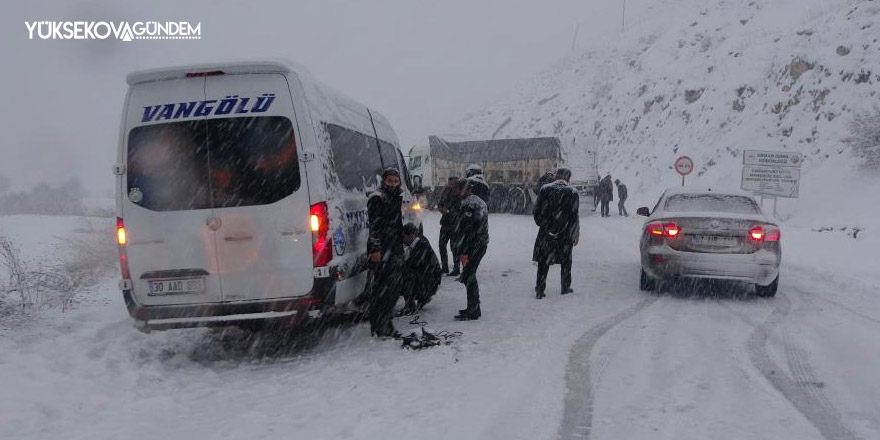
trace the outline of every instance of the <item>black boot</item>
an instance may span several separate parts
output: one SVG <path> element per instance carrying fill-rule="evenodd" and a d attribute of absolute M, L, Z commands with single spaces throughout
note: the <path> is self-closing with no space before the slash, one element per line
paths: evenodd
<path fill-rule="evenodd" d="M 541 299 L 545 298 L 545 293 L 541 291 L 537 290 L 536 291 L 536 299 Z"/>
<path fill-rule="evenodd" d="M 569 287 L 567 288 L 563 288 L 561 292 L 561 295 L 565 295 L 569 293 L 573 293 L 575 291 L 571 288 Z"/>

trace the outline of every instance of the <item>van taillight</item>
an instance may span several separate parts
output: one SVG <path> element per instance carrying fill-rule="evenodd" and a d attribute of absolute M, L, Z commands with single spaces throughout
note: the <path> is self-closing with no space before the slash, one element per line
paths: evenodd
<path fill-rule="evenodd" d="M 126 244 L 127 241 L 125 228 L 124 226 L 124 222 L 122 218 L 117 218 L 116 225 L 116 235 L 117 243 L 122 246 Z"/>
<path fill-rule="evenodd" d="M 329 219 L 328 208 L 326 202 L 322 202 L 311 205 L 309 221 L 312 233 L 313 249 L 313 263 L 314 267 L 320 267 L 327 266 L 332 258 L 332 240 L 329 236 Z"/>
<path fill-rule="evenodd" d="M 116 218 L 116 235 L 118 246 L 118 251 L 121 273 L 123 280 L 128 280 L 131 278 L 127 254 L 125 245 L 127 241 L 126 233 L 123 219 L 118 217 Z"/>

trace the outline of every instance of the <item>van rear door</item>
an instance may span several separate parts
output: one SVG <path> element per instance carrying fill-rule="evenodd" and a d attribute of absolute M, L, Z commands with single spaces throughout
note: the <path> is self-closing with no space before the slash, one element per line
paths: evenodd
<path fill-rule="evenodd" d="M 125 172 L 119 188 L 120 208 L 128 236 L 127 251 L 133 286 L 133 294 L 138 303 L 148 306 L 218 302 L 222 300 L 214 231 L 210 220 L 214 217 L 210 199 L 208 151 L 206 147 L 207 125 L 205 118 L 196 116 L 204 100 L 205 77 L 136 83 L 130 91 L 124 125 L 122 159 L 125 164 Z"/>
<path fill-rule="evenodd" d="M 313 283 L 312 234 L 309 228 L 310 204 L 304 164 L 300 162 L 300 136 L 296 125 L 293 103 L 286 77 L 281 74 L 210 75 L 206 83 L 206 99 L 216 105 L 216 111 L 207 118 L 207 127 L 214 213 L 220 225 L 216 239 L 224 302 L 303 296 L 309 292 Z"/>

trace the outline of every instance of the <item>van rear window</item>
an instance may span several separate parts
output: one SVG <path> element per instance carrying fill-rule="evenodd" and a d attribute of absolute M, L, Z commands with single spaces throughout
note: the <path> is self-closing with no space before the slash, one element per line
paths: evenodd
<path fill-rule="evenodd" d="M 129 133 L 127 176 L 129 198 L 135 203 L 153 211 L 171 211 L 261 205 L 274 203 L 294 193 L 300 186 L 299 166 L 292 124 L 288 118 L 276 116 L 213 119 L 160 124 L 136 127 Z"/>

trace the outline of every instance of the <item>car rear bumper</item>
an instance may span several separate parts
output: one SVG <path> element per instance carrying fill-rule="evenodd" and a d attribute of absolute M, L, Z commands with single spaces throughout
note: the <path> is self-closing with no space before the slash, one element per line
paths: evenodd
<path fill-rule="evenodd" d="M 135 321 L 135 327 L 143 331 L 198 327 L 224 326 L 247 320 L 288 319 L 299 321 L 316 316 L 325 305 L 332 304 L 332 296 L 335 283 L 333 278 L 316 278 L 311 293 L 304 296 L 256 301 L 245 301 L 175 305 L 150 306 L 138 304 L 130 290 L 123 290 L 123 295 L 129 314 Z"/>
<path fill-rule="evenodd" d="M 665 245 L 647 248 L 642 254 L 642 267 L 651 277 L 659 279 L 682 278 L 700 278 L 734 280 L 747 282 L 765 286 L 771 284 L 778 275 L 779 271 L 780 257 L 775 252 L 763 249 L 751 254 L 721 254 L 686 252 L 677 251 Z"/>

